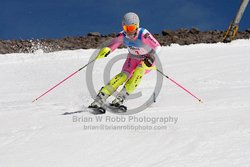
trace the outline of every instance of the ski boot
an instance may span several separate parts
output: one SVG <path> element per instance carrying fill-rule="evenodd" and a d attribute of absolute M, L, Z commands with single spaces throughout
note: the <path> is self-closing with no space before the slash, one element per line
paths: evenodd
<path fill-rule="evenodd" d="M 94 101 L 94 102 L 91 103 L 88 108 L 94 109 L 93 110 L 97 115 L 97 113 L 102 114 L 104 114 L 106 111 L 105 107 L 103 106 L 105 106 L 105 102 L 106 100 L 109 96 L 102 92 L 99 92 Z"/>
<path fill-rule="evenodd" d="M 127 96 L 129 95 L 125 88 L 124 87 L 121 91 L 121 92 L 118 93 L 116 97 L 112 102 L 110 105 L 112 108 L 117 109 L 122 112 L 126 112 L 127 111 L 127 107 L 124 105 L 123 104 Z"/>

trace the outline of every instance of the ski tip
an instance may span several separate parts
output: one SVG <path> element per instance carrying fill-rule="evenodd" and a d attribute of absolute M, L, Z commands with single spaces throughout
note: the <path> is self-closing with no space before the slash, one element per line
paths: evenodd
<path fill-rule="evenodd" d="M 199 102 L 204 103 L 200 98 L 199 101 Z"/>

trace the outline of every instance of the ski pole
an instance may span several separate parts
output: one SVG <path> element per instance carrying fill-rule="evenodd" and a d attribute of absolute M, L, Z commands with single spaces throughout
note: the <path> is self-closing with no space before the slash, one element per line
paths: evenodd
<path fill-rule="evenodd" d="M 203 103 L 203 101 L 199 98 L 197 97 L 188 90 L 182 86 L 174 80 L 168 76 L 163 73 L 163 72 L 158 69 L 155 69 L 165 77 L 175 84 L 188 93 L 195 98 L 200 102 Z"/>
<path fill-rule="evenodd" d="M 79 69 L 73 73 L 71 74 L 67 77 L 61 81 L 51 88 L 38 97 L 32 101 L 32 103 L 36 101 L 51 91 L 64 82 L 73 76 L 80 71 L 86 67 L 90 64 L 94 62 L 96 59 L 95 59 L 91 61 Z"/>

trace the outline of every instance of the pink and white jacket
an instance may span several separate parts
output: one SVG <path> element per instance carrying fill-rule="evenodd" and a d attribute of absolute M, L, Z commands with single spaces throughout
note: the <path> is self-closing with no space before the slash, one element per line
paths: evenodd
<path fill-rule="evenodd" d="M 122 44 L 126 46 L 128 49 L 130 56 L 134 58 L 141 59 L 145 56 L 143 55 L 151 55 L 158 54 L 161 48 L 160 44 L 159 43 L 153 36 L 149 31 L 143 28 L 139 28 L 139 32 L 135 38 L 134 39 L 130 39 L 123 31 L 118 34 L 116 38 L 114 38 L 108 46 L 113 51 L 117 48 Z"/>

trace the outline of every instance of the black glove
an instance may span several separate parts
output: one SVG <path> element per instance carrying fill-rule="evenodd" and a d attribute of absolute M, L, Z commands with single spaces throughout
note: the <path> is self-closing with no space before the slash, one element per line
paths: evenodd
<path fill-rule="evenodd" d="M 146 56 L 143 61 L 144 61 L 145 65 L 148 67 L 152 67 L 152 66 L 155 61 L 155 57 L 153 56 Z"/>

